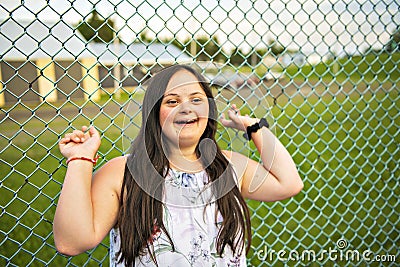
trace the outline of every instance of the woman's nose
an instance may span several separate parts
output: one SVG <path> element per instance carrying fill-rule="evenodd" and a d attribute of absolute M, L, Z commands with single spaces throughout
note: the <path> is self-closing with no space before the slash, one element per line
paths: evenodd
<path fill-rule="evenodd" d="M 192 112 L 192 109 L 190 101 L 186 101 L 182 102 L 179 106 L 179 112 L 183 114 L 187 114 Z"/>

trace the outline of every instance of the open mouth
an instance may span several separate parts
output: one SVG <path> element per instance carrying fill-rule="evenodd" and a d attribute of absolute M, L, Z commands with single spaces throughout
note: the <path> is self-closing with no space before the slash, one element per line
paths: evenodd
<path fill-rule="evenodd" d="M 182 120 L 175 121 L 176 124 L 181 125 L 191 125 L 197 122 L 198 120 L 198 118 L 192 118 L 194 119 Z"/>

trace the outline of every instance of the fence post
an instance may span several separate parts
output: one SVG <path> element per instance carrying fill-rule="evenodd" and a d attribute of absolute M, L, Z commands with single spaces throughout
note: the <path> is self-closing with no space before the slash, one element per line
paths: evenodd
<path fill-rule="evenodd" d="M 39 93 L 42 97 L 40 98 L 42 102 L 45 101 L 52 102 L 56 102 L 57 100 L 57 92 L 55 89 L 55 83 L 56 79 L 55 74 L 55 69 L 54 64 L 51 59 L 38 59 L 36 62 L 37 70 L 39 78 L 38 81 L 38 87 Z"/>
<path fill-rule="evenodd" d="M 82 66 L 83 79 L 82 84 L 84 91 L 86 92 L 85 97 L 86 100 L 89 99 L 96 101 L 100 99 L 100 94 L 99 73 L 97 64 L 96 59 L 87 58 L 81 60 Z"/>

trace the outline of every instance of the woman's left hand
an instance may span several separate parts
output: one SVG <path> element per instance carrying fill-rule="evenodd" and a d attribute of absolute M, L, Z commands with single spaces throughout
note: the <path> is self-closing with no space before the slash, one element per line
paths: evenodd
<path fill-rule="evenodd" d="M 240 114 L 240 110 L 238 109 L 237 108 L 235 104 L 232 104 L 231 109 L 228 110 L 228 119 L 226 119 L 224 114 L 222 113 L 220 120 L 223 126 L 235 129 L 242 131 L 246 131 L 247 127 L 256 123 L 259 121 L 258 119 L 249 117 L 247 114 L 244 116 Z"/>

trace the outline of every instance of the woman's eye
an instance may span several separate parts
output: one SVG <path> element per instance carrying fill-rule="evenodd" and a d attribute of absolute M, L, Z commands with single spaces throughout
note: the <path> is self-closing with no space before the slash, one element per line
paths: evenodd
<path fill-rule="evenodd" d="M 193 97 L 192 102 L 197 103 L 201 103 L 203 100 L 200 98 L 194 98 Z"/>
<path fill-rule="evenodd" d="M 166 103 L 170 105 L 174 105 L 178 103 L 178 101 L 176 100 L 170 99 L 169 101 L 168 99 Z"/>

